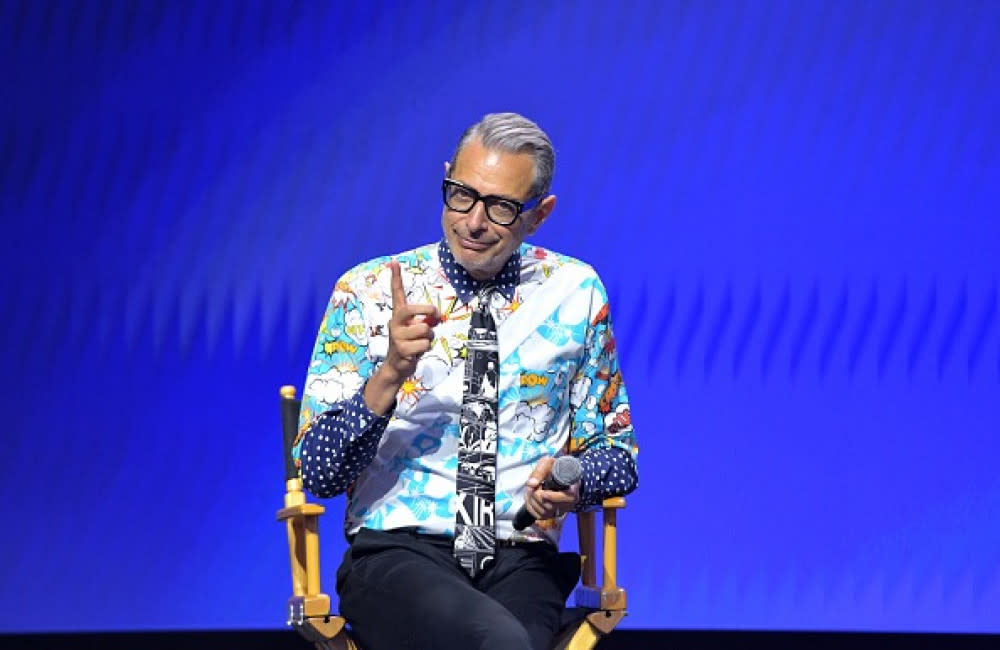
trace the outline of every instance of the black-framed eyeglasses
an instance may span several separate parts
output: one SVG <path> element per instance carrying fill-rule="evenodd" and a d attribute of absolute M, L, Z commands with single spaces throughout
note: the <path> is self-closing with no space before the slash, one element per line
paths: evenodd
<path fill-rule="evenodd" d="M 444 203 L 449 209 L 462 213 L 469 213 L 479 201 L 483 201 L 488 219 L 497 225 L 508 226 L 514 223 L 519 215 L 532 209 L 537 206 L 543 197 L 538 197 L 522 202 L 506 197 L 494 195 L 482 195 L 476 190 L 456 180 L 449 178 L 445 178 L 442 185 Z"/>

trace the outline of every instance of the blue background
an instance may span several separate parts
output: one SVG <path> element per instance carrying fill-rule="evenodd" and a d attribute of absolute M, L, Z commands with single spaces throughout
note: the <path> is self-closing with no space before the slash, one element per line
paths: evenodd
<path fill-rule="evenodd" d="M 290 586 L 283 528 L 272 519 L 283 495 L 277 387 L 302 382 L 313 338 L 334 280 L 354 263 L 438 239 L 442 168 L 463 128 L 488 111 L 517 110 L 542 124 L 557 145 L 556 211 L 534 241 L 593 263 L 608 285 L 640 448 L 641 485 L 622 518 L 621 569 L 633 627 L 1000 631 L 1000 220 L 1000 3 L 991 0 L 536 2 L 72 2 L 20 0 L 0 3 L 0 166 L 3 452 L 0 456 L 0 501 L 6 526 L 0 542 L 0 631 L 281 627 Z M 341 498 L 330 502 L 324 544 L 326 588 L 343 549 Z"/>

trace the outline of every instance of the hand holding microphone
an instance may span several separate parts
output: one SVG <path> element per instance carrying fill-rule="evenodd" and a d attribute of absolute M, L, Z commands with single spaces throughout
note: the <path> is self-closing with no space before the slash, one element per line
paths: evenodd
<path fill-rule="evenodd" d="M 546 457 L 539 461 L 527 482 L 527 492 L 525 503 L 516 514 L 513 523 L 514 530 L 522 530 L 538 519 L 548 519 L 573 510 L 579 500 L 579 487 L 582 474 L 582 468 L 578 459 L 572 456 L 561 456 L 555 459 Z"/>

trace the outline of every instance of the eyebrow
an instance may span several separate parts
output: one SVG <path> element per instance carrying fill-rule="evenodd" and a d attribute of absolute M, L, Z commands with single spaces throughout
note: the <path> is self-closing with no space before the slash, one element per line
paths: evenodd
<path fill-rule="evenodd" d="M 447 178 L 477 192 L 481 198 L 496 198 L 514 202 L 520 204 L 524 204 L 530 201 L 531 199 L 522 200 L 505 195 L 497 194 L 485 194 L 471 184 L 457 178 L 449 176 Z"/>

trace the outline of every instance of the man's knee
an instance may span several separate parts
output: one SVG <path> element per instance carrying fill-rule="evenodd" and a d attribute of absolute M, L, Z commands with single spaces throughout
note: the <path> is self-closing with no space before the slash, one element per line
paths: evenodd
<path fill-rule="evenodd" d="M 404 647 L 467 650 L 493 650 L 530 649 L 538 645 L 532 643 L 532 637 L 520 621 L 503 606 L 487 595 L 477 592 L 456 594 L 442 585 L 395 598 L 389 607 L 368 607 L 356 608 L 352 598 L 341 598 L 341 612 L 351 624 L 363 647 L 384 648 Z"/>
<path fill-rule="evenodd" d="M 465 606 L 437 609 L 434 615 L 428 616 L 425 631 L 430 638 L 428 647 L 443 648 L 458 648 L 474 650 L 494 650 L 529 649 L 533 647 L 531 636 L 519 620 L 501 605 L 485 595 L 480 599 L 464 603 Z"/>
<path fill-rule="evenodd" d="M 490 638 L 480 646 L 480 650 L 498 650 L 502 649 L 507 650 L 514 648 L 529 650 L 533 648 L 530 636 L 526 633 L 522 627 L 516 632 L 512 630 L 495 638 Z"/>
<path fill-rule="evenodd" d="M 520 622 L 501 605 L 485 595 L 482 600 L 474 606 L 449 612 L 447 617 L 448 621 L 439 629 L 446 635 L 451 634 L 453 638 L 462 639 L 459 647 L 474 648 L 481 650 L 507 650 L 511 648 L 531 648 L 531 637 Z"/>
<path fill-rule="evenodd" d="M 529 634 L 522 624 L 511 615 L 504 617 L 497 617 L 491 621 L 487 621 L 485 629 L 481 628 L 477 639 L 478 644 L 473 647 L 483 650 L 498 650 L 521 649 L 529 650 L 533 647 L 532 640 Z"/>

